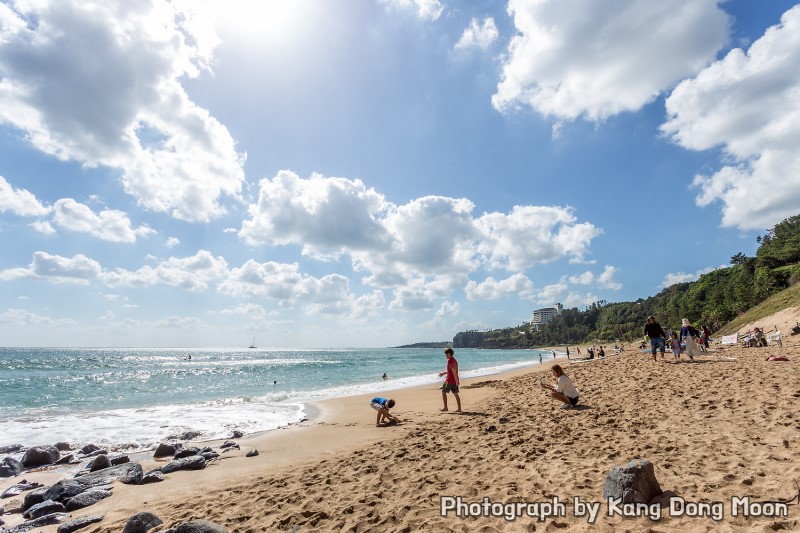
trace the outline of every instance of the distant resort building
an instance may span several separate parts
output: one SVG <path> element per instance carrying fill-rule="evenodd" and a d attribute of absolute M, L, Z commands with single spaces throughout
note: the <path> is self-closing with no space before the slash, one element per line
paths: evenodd
<path fill-rule="evenodd" d="M 548 323 L 563 312 L 563 308 L 562 304 L 558 303 L 551 307 L 543 308 L 535 310 L 534 309 L 531 324 L 537 332 L 541 326 Z"/>

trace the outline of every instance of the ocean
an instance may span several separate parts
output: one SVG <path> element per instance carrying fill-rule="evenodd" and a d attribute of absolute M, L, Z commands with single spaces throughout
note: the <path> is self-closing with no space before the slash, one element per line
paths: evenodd
<path fill-rule="evenodd" d="M 134 452 L 150 449 L 161 441 L 191 431 L 200 433 L 196 440 L 228 438 L 235 429 L 247 434 L 279 428 L 307 418 L 308 402 L 440 382 L 438 372 L 445 370 L 446 360 L 441 349 L 403 348 L 307 350 L 131 348 L 0 348 L 0 446 L 19 444 L 29 446 L 67 442 L 79 445 L 92 443 L 114 450 Z M 456 349 L 461 378 L 477 377 L 528 366 L 552 359 L 552 352 L 529 350 L 490 350 Z"/>

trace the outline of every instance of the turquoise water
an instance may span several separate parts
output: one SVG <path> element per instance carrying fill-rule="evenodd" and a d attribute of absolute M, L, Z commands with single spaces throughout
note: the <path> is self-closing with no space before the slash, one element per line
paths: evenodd
<path fill-rule="evenodd" d="M 446 362 L 442 349 L 373 349 L 284 351 L 248 349 L 17 348 L 0 348 L 0 446 L 17 443 L 28 446 L 62 441 L 99 444 L 118 449 L 142 449 L 185 431 L 199 431 L 203 439 L 226 438 L 234 428 L 249 433 L 277 428 L 304 419 L 308 402 L 325 398 L 375 392 L 436 382 Z M 456 351 L 462 378 L 479 376 L 539 363 L 539 351 L 524 350 L 463 350 Z M 552 357 L 552 352 L 541 352 L 545 361 Z M 389 380 L 380 379 L 385 372 Z"/>

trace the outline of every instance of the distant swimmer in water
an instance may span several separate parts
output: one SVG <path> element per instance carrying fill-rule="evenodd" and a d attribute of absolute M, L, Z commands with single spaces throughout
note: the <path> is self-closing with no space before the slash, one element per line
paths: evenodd
<path fill-rule="evenodd" d="M 388 377 L 387 373 L 383 373 L 382 378 L 383 380 L 387 380 L 388 378 Z"/>
<path fill-rule="evenodd" d="M 279 382 L 275 381 L 274 380 L 273 385 L 277 385 L 278 383 Z"/>
<path fill-rule="evenodd" d="M 188 355 L 187 360 L 191 360 L 192 358 L 192 356 L 190 355 Z"/>

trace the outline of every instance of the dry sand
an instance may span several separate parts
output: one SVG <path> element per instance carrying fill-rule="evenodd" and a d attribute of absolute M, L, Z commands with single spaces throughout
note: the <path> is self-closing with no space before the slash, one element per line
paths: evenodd
<path fill-rule="evenodd" d="M 397 426 L 378 428 L 367 396 L 323 402 L 319 418 L 294 427 L 240 440 L 241 451 L 200 471 L 172 473 L 160 484 L 144 486 L 115 485 L 114 496 L 73 515 L 106 514 L 104 521 L 83 531 L 120 532 L 131 514 L 146 509 L 162 518 L 167 528 L 193 518 L 212 520 L 233 532 L 296 531 L 755 531 L 800 531 L 800 504 L 788 505 L 788 517 L 731 517 L 732 497 L 764 501 L 800 496 L 800 336 L 785 336 L 783 348 L 718 347 L 694 363 L 653 362 L 651 355 L 632 350 L 591 363 L 561 363 L 581 391 L 580 409 L 563 410 L 538 387 L 539 378 L 549 376 L 548 365 L 462 383 L 463 414 L 438 412 L 442 397 L 434 386 L 395 391 Z M 722 502 L 723 520 L 670 515 L 669 507 L 660 509 L 660 518 L 609 516 L 602 489 L 609 470 L 636 458 L 651 460 L 662 489 L 691 502 Z M 481 502 L 485 497 L 496 503 L 561 501 L 566 504 L 566 516 L 546 519 L 486 517 L 464 518 L 439 514 L 442 496 L 459 496 L 466 502 Z M 575 515 L 574 498 L 601 504 L 595 524 Z M 788 362 L 764 362 L 767 354 L 786 354 Z M 257 458 L 243 457 L 253 447 L 261 452 Z M 0 489 L 14 483 L 6 479 Z"/>

